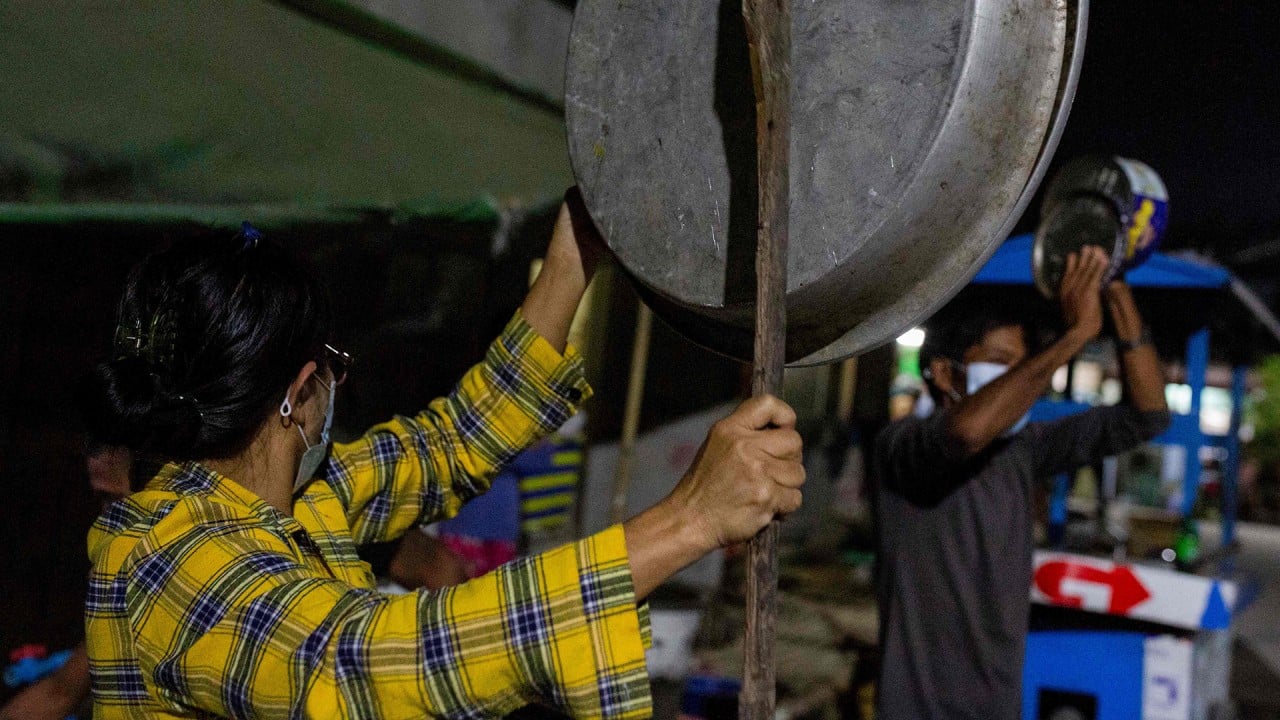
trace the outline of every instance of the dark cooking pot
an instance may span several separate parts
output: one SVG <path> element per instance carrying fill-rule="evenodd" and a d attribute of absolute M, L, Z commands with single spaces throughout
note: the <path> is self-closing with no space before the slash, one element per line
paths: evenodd
<path fill-rule="evenodd" d="M 1112 259 L 1106 282 L 1142 264 L 1156 251 L 1168 221 L 1168 193 L 1159 175 L 1144 163 L 1124 158 L 1090 156 L 1072 160 L 1056 174 L 1046 190 L 1032 252 L 1033 273 L 1037 287 L 1046 297 L 1055 298 L 1064 271 L 1067 255 L 1089 245 L 1101 246 Z"/>

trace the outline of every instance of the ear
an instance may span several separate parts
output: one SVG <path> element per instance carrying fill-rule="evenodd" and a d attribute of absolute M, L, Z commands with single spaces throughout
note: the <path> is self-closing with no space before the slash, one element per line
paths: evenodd
<path fill-rule="evenodd" d="M 931 381 L 944 397 L 952 398 L 956 392 L 956 376 L 954 372 L 954 363 L 943 357 L 933 357 L 928 368 L 931 374 Z"/>
<path fill-rule="evenodd" d="M 316 361 L 308 361 L 301 369 L 287 390 L 287 397 L 294 410 L 294 417 L 296 418 L 298 409 L 308 400 L 314 391 L 313 386 L 307 382 L 314 376 L 318 367 Z"/>

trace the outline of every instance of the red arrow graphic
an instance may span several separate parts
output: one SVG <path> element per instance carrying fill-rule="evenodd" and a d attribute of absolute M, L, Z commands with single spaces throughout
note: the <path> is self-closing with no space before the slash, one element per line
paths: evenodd
<path fill-rule="evenodd" d="M 1083 599 L 1076 596 L 1064 595 L 1061 585 L 1064 580 L 1071 579 L 1110 586 L 1111 590 L 1109 613 L 1122 615 L 1151 597 L 1150 592 L 1127 566 L 1117 565 L 1108 571 L 1084 564 L 1065 561 L 1051 561 L 1040 566 L 1035 573 L 1034 580 L 1036 587 L 1056 604 L 1076 608 L 1082 607 Z"/>

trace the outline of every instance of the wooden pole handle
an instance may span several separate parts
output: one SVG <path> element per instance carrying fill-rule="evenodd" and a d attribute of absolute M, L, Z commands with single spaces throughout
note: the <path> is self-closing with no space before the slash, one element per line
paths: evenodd
<path fill-rule="evenodd" d="M 610 512 L 610 524 L 618 524 L 626 520 L 627 500 L 643 398 L 653 316 L 650 308 L 641 301 L 638 306 L 637 321 L 633 344 L 629 379 L 623 423 L 619 443 L 618 463 L 615 475 Z"/>
<path fill-rule="evenodd" d="M 756 101 L 759 197 L 756 267 L 757 290 L 753 382 L 753 395 L 778 394 L 782 384 L 785 350 L 788 227 L 789 213 L 790 75 L 791 35 L 790 0 L 744 0 L 743 11 L 749 41 Z M 776 672 L 775 649 L 778 569 L 777 554 L 778 522 L 774 520 L 749 543 L 748 558 L 744 676 L 739 705 L 740 720 L 773 720 L 776 700 Z"/>

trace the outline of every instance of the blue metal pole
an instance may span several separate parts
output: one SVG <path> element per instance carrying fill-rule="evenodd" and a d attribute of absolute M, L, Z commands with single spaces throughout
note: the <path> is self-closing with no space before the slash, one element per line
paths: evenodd
<path fill-rule="evenodd" d="M 1246 384 L 1248 367 L 1240 365 L 1233 367 L 1232 384 L 1232 407 L 1229 433 L 1226 444 L 1227 456 L 1222 475 L 1222 541 L 1224 546 L 1229 546 L 1234 543 L 1238 508 L 1238 486 L 1241 455 L 1240 430 L 1244 400 L 1247 390 Z"/>
<path fill-rule="evenodd" d="M 1184 442 L 1186 452 L 1184 478 L 1182 516 L 1188 519 L 1193 513 L 1198 495 L 1200 476 L 1200 464 L 1199 451 L 1203 443 L 1203 435 L 1200 428 L 1201 396 L 1205 386 L 1209 357 L 1209 330 L 1206 326 L 1192 334 L 1187 343 L 1186 358 L 1187 381 L 1191 391 L 1191 398 L 1189 436 Z"/>
<path fill-rule="evenodd" d="M 1071 476 L 1067 474 L 1061 474 L 1054 478 L 1050 499 L 1049 510 L 1048 539 L 1050 547 L 1063 548 L 1065 541 L 1065 532 L 1069 515 L 1068 504 Z"/>

